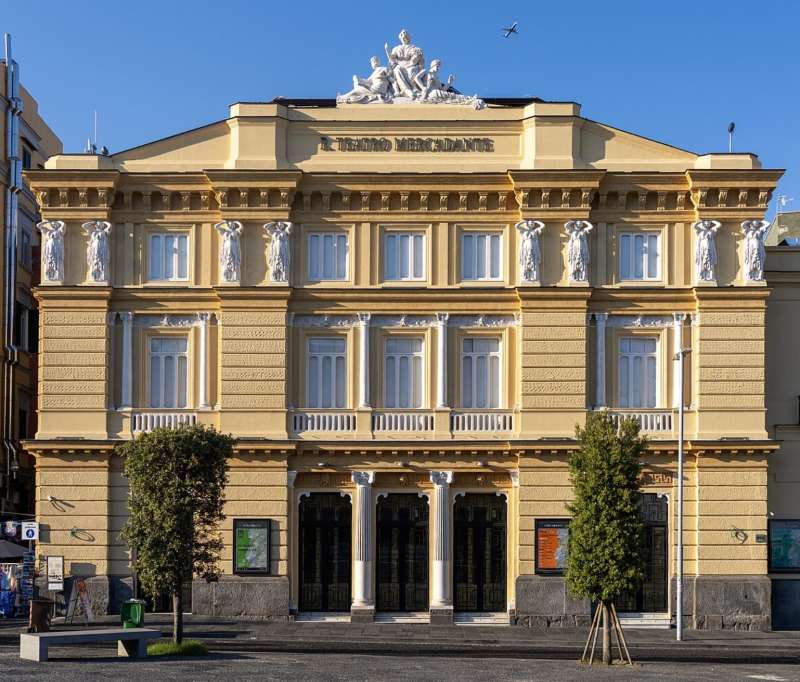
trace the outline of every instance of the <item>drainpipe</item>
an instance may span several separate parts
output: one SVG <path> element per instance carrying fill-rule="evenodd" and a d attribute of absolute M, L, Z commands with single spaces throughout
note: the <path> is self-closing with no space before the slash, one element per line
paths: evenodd
<path fill-rule="evenodd" d="M 18 195 L 22 188 L 22 163 L 18 156 L 19 142 L 19 121 L 24 106 L 19 95 L 19 66 L 11 57 L 11 34 L 5 33 L 4 38 L 4 51 L 6 71 L 6 95 L 8 102 L 6 109 L 6 150 L 9 174 L 5 205 L 5 252 L 4 256 L 5 274 L 3 283 L 4 293 L 4 366 L 0 430 L 2 434 L 2 444 L 5 455 L 4 478 L 5 488 L 3 498 L 0 502 L 0 509 L 10 507 L 11 497 L 10 483 L 12 472 L 16 471 L 17 449 L 13 439 L 15 406 L 15 370 L 19 358 L 14 336 L 14 322 L 16 302 L 17 239 L 18 221 Z"/>

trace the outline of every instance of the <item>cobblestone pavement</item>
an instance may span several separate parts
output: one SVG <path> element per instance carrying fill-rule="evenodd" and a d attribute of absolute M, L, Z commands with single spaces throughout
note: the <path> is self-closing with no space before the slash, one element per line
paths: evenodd
<path fill-rule="evenodd" d="M 690 680 L 705 681 L 766 680 L 773 682 L 800 680 L 800 665 L 677 663 L 652 663 L 627 667 L 605 668 L 601 666 L 590 668 L 571 661 L 536 660 L 507 658 L 460 658 L 419 656 L 382 656 L 327 654 L 220 654 L 201 659 L 149 659 L 145 661 L 122 660 L 107 656 L 107 652 L 99 650 L 81 650 L 79 659 L 75 647 L 51 649 L 51 660 L 46 663 L 20 662 L 16 648 L 4 647 L 0 650 L 1 679 L 65 682 L 73 680 L 145 680 L 152 682 L 163 680 L 355 680 L 385 681 L 428 680 L 444 681 L 483 680 L 503 681 L 518 680 L 548 681 L 613 680 Z"/>

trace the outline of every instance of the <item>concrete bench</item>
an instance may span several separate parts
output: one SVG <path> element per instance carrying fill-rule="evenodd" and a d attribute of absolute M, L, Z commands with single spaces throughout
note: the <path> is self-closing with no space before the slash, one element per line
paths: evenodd
<path fill-rule="evenodd" d="M 45 632 L 41 633 L 23 633 L 20 637 L 20 658 L 35 661 L 48 661 L 48 646 L 64 646 L 68 645 L 118 641 L 118 656 L 140 658 L 147 656 L 147 641 L 151 639 L 157 639 L 161 637 L 160 631 L 151 629 L 141 628 L 124 629 L 119 627 L 109 629 L 93 629 Z"/>

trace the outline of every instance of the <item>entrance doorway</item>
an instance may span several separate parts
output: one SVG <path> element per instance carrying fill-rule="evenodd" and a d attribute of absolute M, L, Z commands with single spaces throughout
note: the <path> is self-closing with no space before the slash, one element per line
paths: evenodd
<path fill-rule="evenodd" d="M 351 604 L 351 503 L 349 498 L 338 493 L 313 493 L 301 499 L 299 507 L 299 610 L 304 611 L 349 611 Z"/>
<path fill-rule="evenodd" d="M 667 612 L 668 520 L 668 504 L 665 496 L 648 493 L 641 495 L 640 509 L 644 525 L 644 551 L 645 555 L 644 578 L 636 590 L 621 595 L 616 601 L 616 607 L 620 612 L 653 613 L 663 613 Z"/>
<path fill-rule="evenodd" d="M 429 605 L 428 582 L 428 523 L 429 515 L 427 498 L 413 494 L 390 494 L 380 499 L 377 506 L 377 554 L 376 587 L 376 611 L 410 612 L 427 610 Z"/>
<path fill-rule="evenodd" d="M 454 560 L 453 564 L 454 610 L 472 612 L 498 612 L 506 610 L 506 549 L 507 543 L 506 510 L 507 506 L 504 498 L 494 494 L 466 494 L 456 498 L 454 510 Z"/>

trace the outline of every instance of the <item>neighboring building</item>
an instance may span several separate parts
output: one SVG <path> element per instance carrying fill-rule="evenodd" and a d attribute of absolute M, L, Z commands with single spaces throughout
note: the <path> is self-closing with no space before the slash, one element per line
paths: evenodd
<path fill-rule="evenodd" d="M 777 214 L 770 229 L 767 241 L 767 246 L 791 246 L 795 247 L 800 246 L 800 211 L 786 212 Z"/>
<path fill-rule="evenodd" d="M 2 442 L 0 477 L 0 512 L 32 513 L 34 505 L 34 484 L 33 459 L 19 447 L 19 440 L 34 436 L 36 429 L 36 390 L 38 331 L 37 306 L 31 292 L 32 285 L 38 284 L 38 236 L 35 226 L 39 218 L 35 198 L 23 178 L 23 170 L 41 169 L 47 158 L 62 151 L 61 142 L 38 114 L 37 103 L 20 84 L 20 66 L 11 56 L 11 37 L 4 34 L 4 59 L 0 60 L 0 107 L 4 111 L 0 123 L 0 194 L 4 208 L 0 221 L 0 245 L 2 252 L 0 267 L 3 295 L 0 305 L 0 323 L 3 335 L 3 362 L 0 368 L 0 438 Z"/>
<path fill-rule="evenodd" d="M 685 517 L 686 623 L 697 628 L 769 628 L 770 606 L 766 534 L 768 461 L 778 446 L 765 424 L 765 281 L 748 279 L 741 222 L 762 217 L 782 171 L 764 170 L 751 154 L 695 154 L 581 117 L 579 104 L 528 99 L 458 100 L 435 83 L 429 102 L 338 103 L 327 99 L 234 104 L 222 121 L 109 156 L 59 154 L 28 175 L 46 219 L 65 222 L 63 240 L 46 249 L 43 283 L 37 290 L 41 311 L 39 430 L 24 446 L 37 458 L 37 519 L 42 523 L 40 553 L 65 555 L 67 572 L 89 579 L 96 607 L 114 610 L 131 589 L 128 548 L 117 537 L 126 517 L 127 491 L 115 445 L 155 426 L 202 422 L 239 438 L 227 492 L 222 579 L 192 585 L 195 613 L 283 618 L 297 612 L 350 611 L 354 620 L 407 611 L 440 623 L 466 615 L 532 626 L 585 623 L 590 605 L 568 598 L 562 576 L 567 508 L 571 496 L 567 460 L 589 409 L 638 418 L 651 440 L 643 477 L 648 556 L 646 582 L 619 607 L 667 622 L 674 612 L 678 376 L 673 356 L 680 346 L 693 350 L 685 370 L 687 458 Z M 260 520 L 269 520 L 269 545 L 259 546 Z M 388 99 L 377 86 L 351 98 Z"/>
<path fill-rule="evenodd" d="M 780 449 L 769 457 L 768 510 L 770 548 L 769 565 L 773 595 L 773 623 L 775 627 L 800 628 L 800 486 L 800 365 L 797 361 L 797 340 L 800 335 L 800 241 L 791 247 L 782 236 L 779 245 L 767 248 L 767 281 L 771 291 L 767 309 L 766 344 L 767 427 L 769 436 L 780 444 Z M 780 215 L 796 219 L 800 213 L 786 213 Z M 800 229 L 794 233 L 800 238 Z M 778 223 L 787 226 L 788 221 Z"/>

